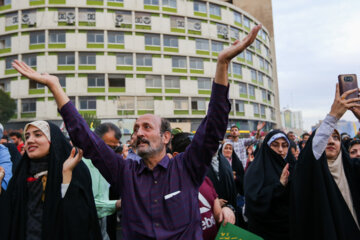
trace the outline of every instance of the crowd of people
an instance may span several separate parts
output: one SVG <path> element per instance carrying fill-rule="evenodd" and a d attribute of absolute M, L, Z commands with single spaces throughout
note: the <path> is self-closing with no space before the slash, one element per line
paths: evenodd
<path fill-rule="evenodd" d="M 346 99 L 354 90 L 347 91 L 341 96 L 337 85 L 335 98 L 329 113 L 316 131 L 302 134 L 299 138 L 293 133 L 274 129 L 264 134 L 265 123 L 258 123 L 254 136 L 241 139 L 238 126 L 232 125 L 228 128 L 228 117 L 231 107 L 228 97 L 229 89 L 227 70 L 230 61 L 253 42 L 261 26 L 256 26 L 243 41 L 237 41 L 219 54 L 216 72 L 207 114 L 194 134 L 183 132 L 179 129 L 172 130 L 169 121 L 156 115 L 144 114 L 136 120 L 130 142 L 120 145 L 121 132 L 116 125 L 104 122 L 92 131 L 63 90 L 56 76 L 38 73 L 22 62 L 15 60 L 12 65 L 23 76 L 47 86 L 55 98 L 59 112 L 64 121 L 70 139 L 66 138 L 59 128 L 51 122 L 41 120 L 28 123 L 21 134 L 14 132 L 3 138 L 0 145 L 0 235 L 3 240 L 32 239 L 116 239 L 117 210 L 121 212 L 122 239 L 194 239 L 214 240 L 221 224 L 234 224 L 265 239 L 341 239 L 345 240 L 360 239 L 360 140 L 338 132 L 336 123 L 348 109 L 360 120 L 359 98 Z M 1 125 L 0 136 L 5 131 Z"/>

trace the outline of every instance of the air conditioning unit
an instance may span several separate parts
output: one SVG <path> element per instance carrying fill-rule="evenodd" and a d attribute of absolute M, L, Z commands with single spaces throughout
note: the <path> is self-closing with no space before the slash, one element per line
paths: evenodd
<path fill-rule="evenodd" d="M 229 39 L 228 34 L 226 33 L 223 34 L 224 39 Z"/>
<path fill-rule="evenodd" d="M 115 21 L 115 26 L 117 27 L 121 27 L 122 23 L 123 23 L 124 19 L 123 15 L 119 14 L 117 16 L 116 14 Z"/>
<path fill-rule="evenodd" d="M 70 25 L 71 25 L 75 23 L 75 14 L 72 12 L 68 12 L 66 16 L 67 16 L 67 24 Z"/>
<path fill-rule="evenodd" d="M 28 23 L 30 19 L 29 15 L 28 14 L 24 14 L 22 17 L 22 23 L 24 24 L 28 24 Z"/>
<path fill-rule="evenodd" d="M 194 26 L 193 24 L 195 30 L 196 30 L 200 31 L 201 29 L 201 23 L 197 22 L 195 24 L 194 22 Z"/>
<path fill-rule="evenodd" d="M 89 21 L 94 22 L 96 18 L 95 17 L 95 13 L 88 13 L 87 16 L 88 21 L 91 22 Z"/>
<path fill-rule="evenodd" d="M 14 16 L 13 18 L 12 16 L 12 22 L 13 24 L 17 24 L 18 22 L 18 16 Z"/>
<path fill-rule="evenodd" d="M 178 28 L 185 28 L 185 24 L 184 20 L 178 20 L 180 19 L 176 20 L 177 29 Z"/>
<path fill-rule="evenodd" d="M 58 12 L 58 21 L 61 21 L 66 20 L 66 13 L 64 12 Z"/>
<path fill-rule="evenodd" d="M 35 26 L 36 22 L 32 20 L 29 20 L 27 24 L 29 25 L 27 26 Z"/>
<path fill-rule="evenodd" d="M 147 16 L 144 16 L 143 19 L 143 23 L 148 25 L 151 24 L 151 18 Z"/>

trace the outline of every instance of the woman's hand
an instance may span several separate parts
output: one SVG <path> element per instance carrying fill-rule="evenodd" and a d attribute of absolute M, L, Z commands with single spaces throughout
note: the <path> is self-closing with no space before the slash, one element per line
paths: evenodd
<path fill-rule="evenodd" d="M 63 167 L 63 172 L 62 170 L 63 176 L 63 184 L 68 184 L 71 182 L 72 176 L 72 171 L 81 160 L 83 155 L 83 151 L 80 149 L 78 149 L 78 152 L 75 156 L 76 149 L 74 148 L 73 147 L 70 155 L 68 159 L 64 162 Z"/>
<path fill-rule="evenodd" d="M 284 168 L 281 175 L 280 179 L 280 183 L 285 187 L 287 185 L 289 176 L 290 175 L 289 168 L 289 163 L 287 163 Z"/>
<path fill-rule="evenodd" d="M 223 207 L 221 210 L 220 219 L 219 217 L 219 222 L 222 222 L 223 220 L 223 226 L 225 226 L 228 222 L 232 224 L 235 224 L 235 215 L 233 211 L 229 208 L 227 207 Z"/>
<path fill-rule="evenodd" d="M 358 98 L 346 99 L 346 98 L 349 94 L 353 93 L 358 89 L 355 89 L 349 90 L 345 92 L 340 96 L 339 84 L 337 84 L 336 87 L 336 92 L 334 101 L 331 107 L 330 115 L 339 119 L 343 116 L 347 109 L 359 108 L 360 106 L 357 102 L 359 102 L 360 98 Z"/>

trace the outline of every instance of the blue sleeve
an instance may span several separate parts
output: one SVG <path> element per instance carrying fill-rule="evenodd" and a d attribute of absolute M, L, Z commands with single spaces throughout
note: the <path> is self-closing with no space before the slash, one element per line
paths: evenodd
<path fill-rule="evenodd" d="M 10 154 L 7 148 L 1 144 L 0 145 L 0 166 L 4 168 L 5 172 L 5 176 L 1 183 L 1 187 L 5 190 L 6 190 L 10 180 L 12 177 L 12 164 L 10 156 Z"/>

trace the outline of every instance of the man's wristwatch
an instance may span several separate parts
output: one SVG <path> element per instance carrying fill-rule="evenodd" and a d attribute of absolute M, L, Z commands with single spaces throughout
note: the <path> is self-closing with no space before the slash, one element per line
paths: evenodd
<path fill-rule="evenodd" d="M 234 213 L 235 215 L 236 211 L 235 209 L 231 204 L 227 204 L 223 207 L 227 207 L 231 209 Z"/>

